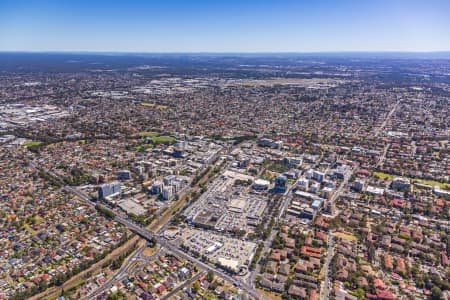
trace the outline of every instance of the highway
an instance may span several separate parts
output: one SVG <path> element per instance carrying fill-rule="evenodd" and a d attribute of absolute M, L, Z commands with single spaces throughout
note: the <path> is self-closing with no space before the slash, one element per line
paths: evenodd
<path fill-rule="evenodd" d="M 84 300 L 94 299 L 95 298 L 104 292 L 108 289 L 112 287 L 113 284 L 125 278 L 128 274 L 128 272 L 133 263 L 139 260 L 143 260 L 145 259 L 140 258 L 147 245 L 144 245 L 137 249 L 134 254 L 127 258 L 126 262 L 119 270 L 114 276 L 107 280 L 104 284 L 94 291 L 81 299 Z M 154 259 L 161 253 L 160 247 L 154 254 L 150 256 L 144 260 L 149 260 Z"/>
<path fill-rule="evenodd" d="M 175 245 L 153 233 L 152 231 L 133 221 L 127 217 L 116 214 L 115 219 L 118 222 L 122 224 L 132 231 L 149 241 L 156 240 L 161 246 L 172 252 L 179 257 L 190 261 L 196 265 L 206 270 L 210 270 L 217 276 L 229 282 L 243 290 L 256 299 L 264 300 L 267 298 L 258 293 L 252 286 L 240 280 L 236 279 L 220 270 L 217 269 L 197 259 L 182 251 Z M 87 203 L 94 206 L 97 205 L 110 210 L 110 208 L 100 203 L 96 203 L 90 200 L 88 196 L 82 192 L 72 187 L 67 186 L 64 189 L 73 193 Z"/>
<path fill-rule="evenodd" d="M 236 279 L 222 271 L 211 266 L 201 261 L 178 249 L 176 245 L 171 243 L 158 235 L 156 235 L 150 230 L 135 222 L 126 216 L 124 215 L 120 215 L 115 212 L 115 220 L 125 226 L 132 231 L 149 241 L 155 240 L 163 247 L 169 250 L 179 257 L 190 261 L 205 270 L 211 270 L 216 276 L 225 280 L 236 286 L 246 292 L 251 296 L 259 300 L 266 300 L 267 298 L 259 293 L 249 284 L 238 279 Z M 97 205 L 105 209 L 111 210 L 111 208 L 99 202 L 95 202 L 90 199 L 90 197 L 83 192 L 71 186 L 62 187 L 65 191 L 73 193 L 86 203 L 92 206 L 96 206 Z M 31 160 L 30 162 L 34 167 L 43 171 L 61 182 L 65 182 L 58 175 L 46 169 L 37 167 Z"/>
<path fill-rule="evenodd" d="M 256 299 L 266 300 L 266 298 L 255 290 L 253 286 L 255 274 L 258 274 L 255 271 L 251 273 L 248 282 L 235 278 L 218 269 L 203 262 L 179 249 L 176 245 L 163 238 L 158 235 L 155 235 L 152 231 L 133 221 L 126 216 L 115 214 L 115 220 L 128 228 L 132 231 L 149 241 L 156 240 L 160 245 L 162 247 L 172 252 L 180 258 L 190 261 L 204 270 L 210 270 L 218 277 L 223 279 L 240 288 Z M 327 259 L 327 264 L 325 272 L 325 276 L 324 289 L 321 294 L 321 299 L 327 299 L 323 297 L 329 294 L 330 286 L 330 280 L 328 274 L 329 266 L 332 256 L 333 237 L 330 237 Z M 102 203 L 94 202 L 83 192 L 73 187 L 66 186 L 64 189 L 77 195 L 80 199 L 93 206 L 98 205 L 106 209 L 112 209 Z M 282 216 L 289 203 L 292 188 L 289 188 L 284 195 L 284 200 L 278 216 L 278 220 Z M 350 174 L 347 174 L 344 180 L 332 196 L 330 200 L 335 201 L 340 194 L 350 178 Z M 270 236 L 264 243 L 263 253 L 267 252 L 276 233 L 276 231 L 272 231 Z M 128 266 L 124 266 L 115 277 L 126 272 Z M 104 288 L 99 289 L 95 294 L 103 292 L 108 287 L 104 284 Z M 132 259 L 127 262 L 131 263 Z"/>

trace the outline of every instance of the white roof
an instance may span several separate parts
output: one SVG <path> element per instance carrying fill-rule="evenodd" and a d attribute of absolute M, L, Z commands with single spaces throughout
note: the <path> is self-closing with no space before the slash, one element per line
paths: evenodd
<path fill-rule="evenodd" d="M 256 185 L 270 185 L 270 182 L 267 180 L 261 179 L 257 179 L 255 182 Z"/>

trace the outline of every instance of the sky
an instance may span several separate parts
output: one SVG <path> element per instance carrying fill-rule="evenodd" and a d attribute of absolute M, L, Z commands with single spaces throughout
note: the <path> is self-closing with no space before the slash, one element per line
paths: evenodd
<path fill-rule="evenodd" d="M 117 52 L 310 52 L 389 51 L 450 51 L 450 0 L 270 0 L 122 0 L 0 0 L 0 51 L 94 51 Z"/>

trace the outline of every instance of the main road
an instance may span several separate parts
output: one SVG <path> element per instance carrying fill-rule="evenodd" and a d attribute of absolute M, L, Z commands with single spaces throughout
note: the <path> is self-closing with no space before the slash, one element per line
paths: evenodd
<path fill-rule="evenodd" d="M 227 281 L 240 288 L 256 299 L 261 300 L 267 300 L 267 298 L 259 293 L 250 285 L 240 280 L 236 279 L 222 271 L 207 264 L 193 257 L 182 251 L 176 246 L 158 235 L 156 235 L 150 230 L 135 222 L 126 216 L 115 213 L 115 221 L 116 221 L 122 224 L 132 231 L 149 241 L 153 241 L 155 240 L 163 247 L 169 250 L 178 256 L 186 260 L 188 260 L 206 270 L 210 270 L 217 276 Z M 105 209 L 111 210 L 111 208 L 99 202 L 95 202 L 90 199 L 90 197 L 83 192 L 71 186 L 65 186 L 63 189 L 74 194 L 89 205 L 93 206 L 97 205 Z M 31 160 L 30 162 L 35 168 L 47 173 L 62 183 L 65 181 L 57 174 L 49 170 L 35 165 Z"/>
<path fill-rule="evenodd" d="M 378 137 L 379 135 L 385 127 L 386 126 L 388 121 L 394 113 L 398 107 L 399 103 L 400 103 L 400 99 L 397 99 L 397 100 L 393 107 L 385 117 L 381 125 L 376 129 L 374 137 Z"/>
<path fill-rule="evenodd" d="M 256 299 L 265 300 L 267 298 L 260 294 L 250 285 L 227 274 L 221 270 L 217 269 L 182 251 L 175 245 L 155 234 L 147 228 L 133 221 L 127 217 L 115 214 L 115 220 L 125 226 L 132 231 L 149 241 L 155 240 L 163 247 L 174 253 L 177 256 L 190 261 L 203 269 L 212 271 L 215 275 L 229 282 L 243 290 Z M 64 189 L 77 195 L 80 199 L 93 206 L 97 205 L 103 208 L 111 210 L 110 208 L 103 204 L 94 202 L 85 194 L 81 191 L 67 185 Z"/>
<path fill-rule="evenodd" d="M 125 278 L 128 274 L 130 267 L 138 260 L 144 260 L 140 257 L 147 246 L 148 245 L 142 245 L 132 256 L 128 257 L 125 264 L 121 266 L 121 267 L 117 273 L 98 288 L 91 293 L 80 299 L 85 300 L 94 299 L 100 295 L 108 289 L 115 283 Z M 157 251 L 147 258 L 147 260 L 155 258 L 161 253 L 161 247 Z"/>
<path fill-rule="evenodd" d="M 330 291 L 331 291 L 331 287 L 330 268 L 331 261 L 333 256 L 334 237 L 331 233 L 329 236 L 328 245 L 328 251 L 326 259 L 324 266 L 325 277 L 324 278 L 323 284 L 321 288 L 321 293 L 320 299 L 323 300 L 329 299 Z"/>
<path fill-rule="evenodd" d="M 173 290 L 161 298 L 161 300 L 169 300 L 181 290 L 183 289 L 200 278 L 202 276 L 206 274 L 206 272 L 205 271 L 201 271 L 191 278 L 182 284 L 177 287 Z"/>
<path fill-rule="evenodd" d="M 252 271 L 248 277 L 247 281 L 249 285 L 254 286 L 255 280 L 256 280 L 256 276 L 260 273 L 261 265 L 260 267 L 259 261 L 269 250 L 271 246 L 273 240 L 276 235 L 277 235 L 278 231 L 272 228 L 269 237 L 264 241 L 264 245 L 259 260 L 257 261 L 255 269 Z M 283 201 L 281 205 L 281 209 L 279 210 L 279 214 L 275 216 L 277 223 L 280 220 L 292 199 L 292 191 L 295 186 L 294 184 L 293 186 L 289 187 L 283 195 Z"/>

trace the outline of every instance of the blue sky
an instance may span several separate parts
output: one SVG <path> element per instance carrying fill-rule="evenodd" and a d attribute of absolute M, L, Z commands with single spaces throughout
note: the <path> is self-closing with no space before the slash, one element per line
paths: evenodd
<path fill-rule="evenodd" d="M 109 51 L 132 52 L 304 52 L 373 51 L 450 51 L 450 1 L 446 0 L 285 0 L 163 0 L 159 1 L 119 0 L 0 0 L 0 51 Z"/>

